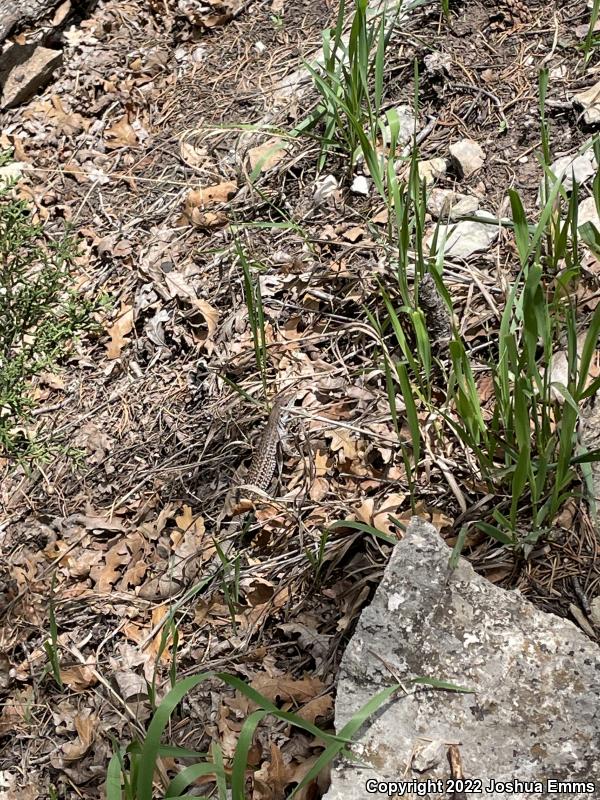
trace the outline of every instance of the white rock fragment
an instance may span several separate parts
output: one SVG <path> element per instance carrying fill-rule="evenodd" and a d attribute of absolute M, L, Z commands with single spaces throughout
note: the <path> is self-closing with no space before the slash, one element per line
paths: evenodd
<path fill-rule="evenodd" d="M 351 185 L 350 190 L 353 194 L 364 196 L 368 196 L 370 191 L 370 181 L 366 176 L 360 175 L 355 176 Z"/>
<path fill-rule="evenodd" d="M 427 209 L 434 219 L 448 219 L 453 221 L 460 217 L 474 214 L 479 207 L 479 199 L 471 195 L 462 194 L 448 189 L 434 188 L 428 198 L 427 203 Z"/>
<path fill-rule="evenodd" d="M 427 186 L 432 185 L 435 181 L 446 174 L 447 166 L 447 161 L 443 158 L 439 157 L 433 159 L 421 161 L 418 164 L 418 173 L 421 183 L 424 179 Z"/>
<path fill-rule="evenodd" d="M 562 181 L 563 186 L 566 191 L 571 191 L 573 187 L 573 176 L 579 185 L 583 184 L 596 173 L 597 166 L 593 152 L 589 150 L 578 156 L 564 156 L 558 159 L 551 165 L 550 169 L 557 179 Z"/>
<path fill-rule="evenodd" d="M 415 131 L 417 122 L 411 106 L 405 104 L 396 107 L 387 112 L 385 120 L 382 126 L 383 141 L 385 145 L 389 145 L 391 141 L 391 133 L 389 121 L 392 120 L 392 124 L 397 127 L 397 147 L 402 148 L 411 142 Z"/>
<path fill-rule="evenodd" d="M 197 64 L 202 62 L 206 57 L 207 53 L 207 49 L 202 46 L 198 46 L 193 50 L 191 57 L 192 62 Z"/>
<path fill-rule="evenodd" d="M 591 125 L 600 123 L 600 80 L 596 84 L 573 96 L 573 102 L 580 106 L 585 110 L 583 116 L 585 123 Z"/>
<path fill-rule="evenodd" d="M 557 66 L 552 68 L 549 72 L 549 76 L 551 80 L 558 80 L 563 78 L 567 76 L 568 72 L 567 66 L 563 64 Z"/>
<path fill-rule="evenodd" d="M 320 180 L 316 182 L 313 198 L 316 205 L 321 205 L 338 191 L 338 182 L 334 175 L 329 174 Z"/>
<path fill-rule="evenodd" d="M 445 73 L 449 74 L 451 72 L 452 64 L 452 58 L 447 54 L 438 51 L 434 51 L 424 56 L 425 71 L 433 75 L 441 75 Z"/>
<path fill-rule="evenodd" d="M 578 210 L 578 227 L 580 227 L 587 222 L 592 222 L 600 233 L 600 216 L 599 216 L 594 197 L 588 197 L 580 202 Z"/>
<path fill-rule="evenodd" d="M 485 153 L 481 147 L 476 141 L 469 139 L 463 139 L 451 145 L 449 149 L 451 157 L 460 178 L 468 178 L 481 168 L 485 160 Z"/>
<path fill-rule="evenodd" d="M 568 350 L 564 349 L 555 351 L 552 355 L 552 359 L 550 369 L 550 384 L 558 383 L 568 387 L 569 377 Z M 581 357 L 587 334 L 587 331 L 583 330 L 577 337 L 576 354 L 576 362 L 578 371 Z M 553 399 L 562 405 L 565 400 L 564 396 L 559 389 L 551 385 L 551 392 Z M 540 374 L 544 374 L 543 368 Z"/>
<path fill-rule="evenodd" d="M 462 221 L 448 227 L 444 249 L 445 255 L 455 258 L 468 258 L 472 253 L 488 250 L 499 235 L 498 225 L 490 222 Z M 488 212 L 480 210 L 474 215 L 481 219 L 495 220 L 495 216 Z M 437 240 L 440 241 L 440 235 Z"/>

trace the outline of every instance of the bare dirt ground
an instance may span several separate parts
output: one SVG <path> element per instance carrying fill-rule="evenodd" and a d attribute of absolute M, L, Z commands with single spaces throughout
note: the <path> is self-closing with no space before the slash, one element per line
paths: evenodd
<path fill-rule="evenodd" d="M 200 553 L 199 577 L 208 581 L 180 610 L 177 677 L 213 669 L 239 675 L 271 700 L 330 730 L 337 668 L 353 623 L 379 581 L 390 545 L 350 527 L 328 530 L 333 522 L 356 519 L 397 537 L 413 511 L 432 520 L 452 545 L 468 509 L 489 503 L 456 442 L 448 442 L 442 461 L 433 449 L 435 430 L 422 418 L 430 442 L 419 475 L 413 510 L 374 340 L 367 335 L 365 307 L 377 314 L 377 280 L 387 282 L 380 203 L 349 193 L 345 164 L 334 159 L 327 165 L 342 187 L 327 204 L 313 202 L 319 142 L 302 139 L 251 188 L 243 125 L 258 125 L 267 115 L 280 130 L 290 130 L 316 101 L 310 92 L 299 101 L 276 105 L 281 82 L 320 47 L 321 31 L 335 19 L 336 7 L 308 0 L 247 3 L 232 21 L 206 30 L 166 5 L 108 0 L 64 30 L 64 66 L 41 94 L 3 115 L 0 142 L 28 167 L 19 188 L 51 231 L 70 223 L 80 242 L 78 285 L 88 296 L 107 296 L 101 332 L 82 340 L 71 358 L 36 384 L 35 432 L 48 440 L 48 459 L 28 469 L 5 463 L 1 491 L 3 616 L 0 652 L 0 798 L 101 798 L 114 740 L 124 744 L 141 735 L 151 713 L 147 682 L 167 691 L 173 642 L 161 653 L 160 626 L 185 587 L 184 563 Z M 578 48 L 588 18 L 580 3 L 486 3 L 457 4 L 448 24 L 435 3 L 418 8 L 394 33 L 386 65 L 386 104 L 413 103 L 415 59 L 420 68 L 419 121 L 431 131 L 421 144 L 421 158 L 447 157 L 449 144 L 464 137 L 478 140 L 486 154 L 484 166 L 465 181 L 449 170 L 436 185 L 474 194 L 495 216 L 506 214 L 506 189 L 516 186 L 533 215 L 540 178 L 538 72 L 543 65 L 551 72 L 548 109 L 554 157 L 574 153 L 590 135 L 570 97 L 595 81 Z M 571 505 L 552 541 L 539 546 L 524 563 L 475 532 L 464 550 L 490 579 L 522 591 L 544 608 L 566 616 L 578 598 L 571 579 L 576 576 L 591 599 L 600 592 L 596 539 L 584 506 Z M 245 531 L 216 525 L 226 492 L 266 419 L 267 401 L 290 385 L 295 394 L 274 503 L 258 503 Z M 502 281 L 515 265 L 515 245 L 505 230 L 491 249 L 451 265 L 450 281 L 464 339 L 483 356 L 493 351 L 503 296 Z M 286 798 L 322 750 L 321 742 L 273 721 L 260 727 L 252 752 L 247 796 L 260 800 Z M 170 730 L 170 741 L 201 751 L 217 740 L 229 758 L 250 704 L 214 681 L 189 698 Z M 260 275 L 268 348 L 266 392 L 257 370 L 238 247 Z M 49 637 L 51 595 L 59 634 L 63 690 L 49 676 L 43 644 Z M 229 568 L 210 580 L 218 561 L 213 537 L 233 540 Z M 582 299 L 584 313 L 598 304 L 596 263 L 592 263 Z M 324 776 L 300 796 L 319 798 L 328 779 Z M 189 195 L 216 186 L 217 199 Z"/>

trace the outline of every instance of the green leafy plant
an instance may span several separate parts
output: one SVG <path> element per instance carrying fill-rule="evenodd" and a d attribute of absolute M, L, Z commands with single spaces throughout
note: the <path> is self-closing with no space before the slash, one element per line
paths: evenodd
<path fill-rule="evenodd" d="M 29 419 L 33 404 L 30 388 L 32 378 L 49 369 L 70 352 L 75 337 L 93 325 L 92 314 L 98 304 L 80 297 L 72 290 L 72 265 L 76 250 L 73 239 L 67 236 L 52 241 L 46 234 L 42 225 L 33 221 L 30 207 L 24 200 L 16 199 L 10 185 L 0 185 L 0 451 L 9 456 L 27 455 L 35 451 L 35 444 L 22 428 Z"/>
<path fill-rule="evenodd" d="M 530 223 L 517 191 L 509 190 L 512 222 L 520 269 L 507 297 L 500 324 L 497 355 L 488 365 L 495 388 L 490 422 L 484 421 L 468 355 L 456 332 L 451 347 L 453 369 L 449 388 L 460 422 L 446 415 L 447 422 L 474 454 L 490 491 L 499 498 L 490 521 L 478 521 L 478 526 L 502 543 L 531 545 L 547 530 L 567 498 L 572 495 L 578 468 L 589 461 L 600 459 L 600 453 L 584 453 L 577 442 L 576 429 L 581 403 L 600 389 L 600 378 L 587 385 L 590 364 L 600 335 L 600 308 L 590 318 L 585 336 L 578 335 L 575 289 L 581 273 L 578 220 L 580 189 L 573 177 L 570 195 L 565 191 L 563 181 L 552 174 L 543 106 L 548 76 L 543 72 L 540 79 L 544 181 L 542 196 L 546 198 L 537 223 Z M 567 363 L 566 379 L 555 379 L 553 366 L 561 350 Z M 600 177 L 593 182 L 600 195 Z"/>
<path fill-rule="evenodd" d="M 63 684 L 60 667 L 60 661 L 58 639 L 58 632 L 54 604 L 54 594 L 56 574 L 54 574 L 52 580 L 49 601 L 49 619 L 50 637 L 44 644 L 44 649 L 48 658 L 49 668 L 59 689 L 63 689 Z"/>
<path fill-rule="evenodd" d="M 237 634 L 237 628 L 236 617 L 239 608 L 240 594 L 240 555 L 236 554 L 232 560 L 218 542 L 214 539 L 214 543 L 222 568 L 222 576 L 221 585 L 225 601 L 229 611 L 233 632 Z"/>
<path fill-rule="evenodd" d="M 577 491 L 577 479 L 600 454 L 583 452 L 577 440 L 576 429 L 581 404 L 600 388 L 600 378 L 585 386 L 600 331 L 600 308 L 591 317 L 584 340 L 579 334 L 575 291 L 581 272 L 579 237 L 600 254 L 600 234 L 590 222 L 578 228 L 580 188 L 572 177 L 572 189 L 567 193 L 562 177 L 552 174 L 550 145 L 544 107 L 549 77 L 545 71 L 540 74 L 541 162 L 544 174 L 541 190 L 542 206 L 537 222 L 530 222 L 517 191 L 509 190 L 513 221 L 493 221 L 513 229 L 518 257 L 518 273 L 506 298 L 496 347 L 486 366 L 495 389 L 491 404 L 484 415 L 475 378 L 475 362 L 454 325 L 448 346 L 449 374 L 438 360 L 436 370 L 425 317 L 419 307 L 419 281 L 428 271 L 451 320 L 454 316 L 452 302 L 443 280 L 445 227 L 440 223 L 431 238 L 428 255 L 423 245 L 426 191 L 419 179 L 415 146 L 406 183 L 399 183 L 389 158 L 386 178 L 389 218 L 389 239 L 397 248 L 397 286 L 380 283 L 380 306 L 366 312 L 382 346 L 384 371 L 392 420 L 401 442 L 397 407 L 404 408 L 403 417 L 412 439 L 412 454 L 400 443 L 412 498 L 421 449 L 420 411 L 438 416 L 472 454 L 484 482 L 497 501 L 491 517 L 476 524 L 503 544 L 529 546 L 549 528 L 567 498 Z M 446 405 L 432 402 L 432 376 L 445 376 Z M 553 365 L 560 351 L 566 354 L 567 378 L 554 378 Z M 600 209 L 600 172 L 594 180 L 594 196 Z M 599 158 L 600 142 L 593 144 Z"/>
<path fill-rule="evenodd" d="M 586 36 L 584 41 L 581 46 L 584 53 L 584 66 L 587 66 L 592 56 L 598 40 L 596 33 L 596 26 L 600 13 L 600 0 L 593 0 L 593 4 L 591 9 L 590 20 Z"/>
<path fill-rule="evenodd" d="M 267 394 L 267 352 L 264 310 L 260 285 L 260 280 L 257 270 L 258 265 L 251 261 L 237 238 L 234 245 L 243 271 L 243 279 L 244 293 L 250 327 L 252 332 L 254 351 L 257 368 L 261 378 L 265 395 Z"/>
<path fill-rule="evenodd" d="M 280 710 L 277 706 L 237 677 L 224 673 L 202 673 L 181 680 L 169 691 L 157 708 L 150 723 L 144 740 L 122 748 L 113 742 L 114 754 L 107 769 L 106 792 L 107 800 L 152 800 L 155 774 L 160 759 L 166 757 L 182 760 L 196 759 L 196 763 L 181 770 L 178 775 L 166 782 L 163 797 L 184 800 L 197 796 L 183 793 L 200 777 L 210 776 L 216 785 L 216 796 L 221 800 L 246 800 L 245 788 L 248 766 L 248 758 L 256 728 L 269 715 L 307 732 L 323 742 L 324 750 L 291 794 L 291 799 L 306 786 L 339 754 L 347 754 L 353 737 L 369 717 L 373 714 L 402 687 L 397 684 L 385 688 L 367 702 L 352 718 L 337 735 L 322 730 L 293 713 Z M 173 713 L 188 693 L 206 679 L 219 679 L 249 699 L 257 707 L 246 719 L 241 729 L 231 765 L 225 766 L 220 748 L 213 743 L 210 755 L 174 746 L 161 744 L 161 739 Z M 435 678 L 418 677 L 406 682 L 441 690 L 467 692 L 471 690 Z"/>

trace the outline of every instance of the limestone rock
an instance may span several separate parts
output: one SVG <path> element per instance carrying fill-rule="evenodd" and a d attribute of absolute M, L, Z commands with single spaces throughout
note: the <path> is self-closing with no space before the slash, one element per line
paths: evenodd
<path fill-rule="evenodd" d="M 26 163 L 15 161 L 0 167 L 0 188 L 4 187 L 18 181 L 22 177 L 23 171 L 26 166 Z"/>
<path fill-rule="evenodd" d="M 584 122 L 591 125 L 600 123 L 600 81 L 587 89 L 573 96 L 573 101 L 584 108 Z"/>
<path fill-rule="evenodd" d="M 339 186 L 336 178 L 333 174 L 329 174 L 316 182 L 313 195 L 313 198 L 316 205 L 320 205 L 327 201 L 328 199 L 337 195 Z"/>
<path fill-rule="evenodd" d="M 403 104 L 389 110 L 381 119 L 381 129 L 384 145 L 389 145 L 391 141 L 391 135 L 390 120 L 397 129 L 396 134 L 396 144 L 397 148 L 402 148 L 410 143 L 415 132 L 417 121 L 411 106 Z"/>
<path fill-rule="evenodd" d="M 0 104 L 1 108 L 10 108 L 18 105 L 28 100 L 37 91 L 48 83 L 53 72 L 62 62 L 63 52 L 39 46 L 34 48 L 27 58 L 14 65 L 5 79 Z M 24 48 L 30 48 L 26 44 Z"/>
<path fill-rule="evenodd" d="M 475 213 L 479 206 L 479 201 L 477 197 L 456 192 L 446 189 L 436 188 L 431 191 L 427 201 L 427 209 L 434 219 L 448 219 L 452 221 L 462 216 L 471 215 Z"/>
<path fill-rule="evenodd" d="M 580 227 L 586 222 L 592 222 L 596 228 L 600 233 L 600 217 L 597 210 L 594 197 L 586 197 L 579 205 L 578 212 L 578 227 Z"/>
<path fill-rule="evenodd" d="M 3 42 L 16 26 L 36 21 L 49 14 L 57 7 L 62 0 L 0 0 L 0 43 Z"/>
<path fill-rule="evenodd" d="M 571 191 L 573 187 L 573 175 L 578 184 L 583 184 L 596 173 L 596 165 L 593 150 L 589 150 L 578 156 L 564 156 L 558 159 L 549 167 L 558 180 L 562 179 L 562 184 L 566 191 Z"/>
<path fill-rule="evenodd" d="M 443 158 L 439 157 L 429 160 L 419 161 L 417 168 L 420 181 L 425 180 L 427 186 L 432 185 L 438 178 L 442 177 L 446 174 L 447 166 L 447 161 Z"/>
<path fill-rule="evenodd" d="M 444 251 L 446 255 L 455 258 L 467 258 L 475 252 L 485 251 L 489 249 L 498 236 L 498 225 L 489 222 L 467 221 L 461 221 L 448 227 Z M 488 212 L 480 210 L 475 213 L 478 218 L 494 220 L 494 216 Z"/>
<path fill-rule="evenodd" d="M 483 166 L 485 159 L 485 154 L 478 142 L 470 139 L 463 139 L 451 145 L 449 149 L 451 157 L 460 178 L 468 178 L 476 172 Z"/>
<path fill-rule="evenodd" d="M 424 787 L 427 780 L 450 779 L 447 755 L 449 743 L 457 743 L 465 778 L 482 781 L 482 790 L 464 796 L 520 800 L 565 797 L 547 781 L 578 781 L 585 785 L 568 793 L 574 800 L 591 800 L 595 789 L 584 786 L 600 776 L 600 648 L 570 622 L 539 610 L 517 593 L 504 591 L 477 574 L 463 558 L 453 572 L 448 568 L 449 549 L 432 526 L 414 517 L 403 540 L 396 546 L 371 606 L 365 609 L 342 661 L 336 704 L 335 727 L 338 732 L 367 701 L 384 688 L 399 681 L 405 687 L 364 724 L 353 750 L 355 760 L 337 764 L 332 771 L 332 784 L 325 800 L 363 800 L 393 796 L 377 787 L 377 781 L 415 780 Z M 436 690 L 410 683 L 419 677 L 441 680 L 473 690 L 469 694 Z M 392 795 L 447 800 L 452 792 L 411 790 Z M 534 788 L 505 792 L 490 784 L 515 780 L 532 782 Z"/>
<path fill-rule="evenodd" d="M 364 196 L 368 196 L 370 191 L 370 181 L 366 176 L 358 175 L 354 177 L 351 185 L 350 190 L 353 194 Z"/>

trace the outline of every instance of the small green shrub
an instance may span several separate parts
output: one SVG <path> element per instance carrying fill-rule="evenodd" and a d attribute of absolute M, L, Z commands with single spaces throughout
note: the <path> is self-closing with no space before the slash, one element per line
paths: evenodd
<path fill-rule="evenodd" d="M 66 235 L 55 241 L 47 236 L 42 225 L 33 221 L 31 209 L 26 201 L 16 198 L 12 186 L 0 183 L 0 453 L 9 457 L 23 456 L 31 452 L 31 439 L 23 433 L 23 426 L 28 422 L 33 405 L 31 379 L 49 369 L 70 352 L 76 336 L 93 325 L 92 314 L 98 304 L 82 298 L 72 289 L 72 269 L 76 248 L 73 238 Z"/>

